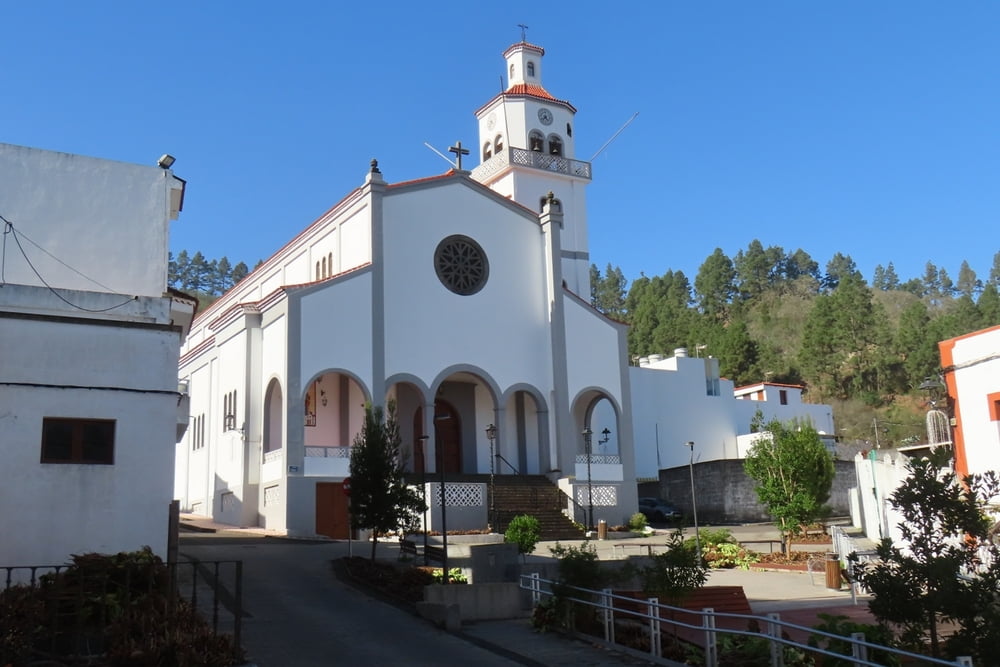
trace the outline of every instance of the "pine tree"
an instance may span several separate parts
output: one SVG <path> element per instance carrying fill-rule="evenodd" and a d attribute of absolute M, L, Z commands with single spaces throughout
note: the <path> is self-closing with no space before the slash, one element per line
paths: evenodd
<path fill-rule="evenodd" d="M 365 416 L 362 430 L 354 439 L 350 461 L 351 485 L 350 507 L 352 527 L 371 530 L 372 536 L 371 560 L 375 559 L 378 536 L 401 529 L 411 529 L 416 523 L 417 515 L 426 509 L 419 493 L 407 485 L 404 478 L 405 465 L 402 459 L 400 431 L 395 412 L 395 404 L 390 401 L 387 414 L 379 407 L 365 406 Z"/>
<path fill-rule="evenodd" d="M 702 264 L 695 279 L 695 290 L 699 306 L 704 314 L 718 321 L 727 321 L 732 301 L 736 293 L 735 279 L 736 275 L 733 263 L 720 248 L 716 248 L 713 252 Z"/>

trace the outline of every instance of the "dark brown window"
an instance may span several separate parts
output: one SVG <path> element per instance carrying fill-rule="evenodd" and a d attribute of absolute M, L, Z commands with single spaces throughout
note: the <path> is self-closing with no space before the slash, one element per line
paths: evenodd
<path fill-rule="evenodd" d="M 779 403 L 782 405 L 788 405 L 788 395 L 787 390 L 779 390 Z"/>
<path fill-rule="evenodd" d="M 41 463 L 114 464 L 115 420 L 97 420 L 62 418 L 43 418 Z"/>

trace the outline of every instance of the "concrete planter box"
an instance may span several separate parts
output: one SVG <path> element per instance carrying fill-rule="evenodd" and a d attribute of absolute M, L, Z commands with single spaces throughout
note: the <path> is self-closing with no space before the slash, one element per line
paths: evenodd
<path fill-rule="evenodd" d="M 525 595 L 516 583 L 485 583 L 479 584 L 432 585 L 424 587 L 424 598 L 425 602 L 448 607 L 452 605 L 458 605 L 461 621 L 498 620 L 527 617 L 531 613 L 523 602 Z"/>

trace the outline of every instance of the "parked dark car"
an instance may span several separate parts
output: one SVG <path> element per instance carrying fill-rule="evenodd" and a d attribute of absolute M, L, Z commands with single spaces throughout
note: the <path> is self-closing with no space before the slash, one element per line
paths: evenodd
<path fill-rule="evenodd" d="M 663 522 L 675 520 L 681 517 L 680 511 L 670 504 L 658 498 L 647 497 L 643 497 L 639 499 L 639 511 L 644 514 L 649 522 Z"/>

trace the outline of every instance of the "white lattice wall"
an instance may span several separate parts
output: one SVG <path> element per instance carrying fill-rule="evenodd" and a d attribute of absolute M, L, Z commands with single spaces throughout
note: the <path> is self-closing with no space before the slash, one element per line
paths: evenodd
<path fill-rule="evenodd" d="M 613 507 L 618 505 L 618 498 L 617 487 L 608 485 L 592 485 L 593 503 L 594 507 Z M 589 506 L 590 496 L 587 485 L 576 484 L 576 501 L 579 506 L 584 507 Z"/>
<path fill-rule="evenodd" d="M 477 507 L 485 505 L 485 501 L 483 485 L 474 483 L 445 483 L 445 496 L 448 507 Z M 434 487 L 434 501 L 437 506 L 441 505 L 439 487 Z"/>

